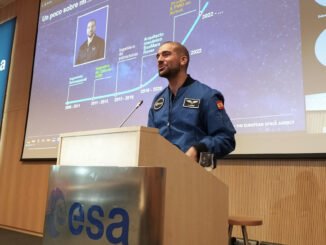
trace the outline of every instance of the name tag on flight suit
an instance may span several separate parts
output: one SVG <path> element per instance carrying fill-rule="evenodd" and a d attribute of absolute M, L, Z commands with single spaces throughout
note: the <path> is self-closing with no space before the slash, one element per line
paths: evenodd
<path fill-rule="evenodd" d="M 186 98 L 184 100 L 183 107 L 192 108 L 199 108 L 200 103 L 200 99 L 196 99 Z"/>

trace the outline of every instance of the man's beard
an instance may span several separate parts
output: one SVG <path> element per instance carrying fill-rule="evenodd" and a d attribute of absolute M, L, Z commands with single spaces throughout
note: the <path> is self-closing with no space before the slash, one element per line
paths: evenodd
<path fill-rule="evenodd" d="M 177 75 L 180 71 L 180 67 L 178 66 L 179 67 L 169 68 L 168 68 L 161 73 L 160 72 L 159 70 L 159 76 L 162 77 L 166 78 L 168 79 L 173 77 Z"/>

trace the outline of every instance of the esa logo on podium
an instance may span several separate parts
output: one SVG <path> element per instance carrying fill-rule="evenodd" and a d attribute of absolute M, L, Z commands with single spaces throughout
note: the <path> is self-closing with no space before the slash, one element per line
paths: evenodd
<path fill-rule="evenodd" d="M 2 59 L 4 60 L 1 60 L 0 65 L 0 71 L 1 71 L 5 70 L 6 66 L 6 60 Z"/>
<path fill-rule="evenodd" d="M 105 236 L 109 244 L 117 244 L 128 245 L 129 221 L 129 215 L 127 211 L 121 208 L 114 208 L 109 211 L 106 218 L 105 215 L 106 211 L 99 205 L 92 205 L 87 209 L 81 202 L 75 202 L 70 205 L 67 205 L 62 191 L 58 188 L 57 188 L 51 192 L 51 193 L 46 216 L 46 228 L 52 238 L 58 238 L 62 235 L 66 236 L 69 233 L 74 236 L 82 235 L 84 238 L 86 233 L 87 239 L 98 240 Z M 119 222 L 110 222 L 105 228 L 103 220 L 107 218 L 112 221 L 117 215 L 119 218 Z M 113 234 L 121 234 L 118 237 Z"/>

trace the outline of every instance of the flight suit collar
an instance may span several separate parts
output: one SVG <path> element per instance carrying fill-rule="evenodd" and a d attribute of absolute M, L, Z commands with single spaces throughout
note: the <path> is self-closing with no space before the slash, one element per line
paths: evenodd
<path fill-rule="evenodd" d="M 188 74 L 186 79 L 182 86 L 178 89 L 177 93 L 177 97 L 183 89 L 181 88 L 184 88 L 190 85 L 196 81 Z M 169 93 L 171 96 L 171 101 L 174 101 L 175 97 L 173 94 L 173 92 L 172 94 L 169 87 Z"/>
<path fill-rule="evenodd" d="M 188 74 L 186 79 L 182 86 L 180 87 L 185 87 L 190 85 L 194 82 L 196 81 Z"/>

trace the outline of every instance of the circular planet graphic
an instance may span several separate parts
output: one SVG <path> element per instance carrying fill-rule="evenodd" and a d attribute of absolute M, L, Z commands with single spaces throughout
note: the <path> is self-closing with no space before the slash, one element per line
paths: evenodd
<path fill-rule="evenodd" d="M 316 41 L 315 46 L 315 54 L 318 60 L 322 65 L 326 66 L 326 28 L 319 36 Z"/>
<path fill-rule="evenodd" d="M 326 0 L 315 0 L 317 3 L 323 6 L 326 6 Z"/>

